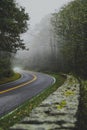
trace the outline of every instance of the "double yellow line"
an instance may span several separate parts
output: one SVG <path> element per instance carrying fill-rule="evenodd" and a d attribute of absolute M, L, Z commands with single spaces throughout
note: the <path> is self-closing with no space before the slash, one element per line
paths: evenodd
<path fill-rule="evenodd" d="M 3 91 L 0 91 L 0 94 L 5 94 L 3 93 L 9 92 L 16 89 L 20 88 L 33 82 L 37 79 L 37 76 L 35 75 L 33 75 L 33 79 L 25 83 L 19 85 L 12 88 L 7 89 Z"/>

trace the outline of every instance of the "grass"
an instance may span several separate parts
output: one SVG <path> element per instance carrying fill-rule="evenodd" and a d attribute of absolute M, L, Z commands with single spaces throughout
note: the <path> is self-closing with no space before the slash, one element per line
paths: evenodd
<path fill-rule="evenodd" d="M 62 76 L 57 74 L 52 74 L 52 77 L 53 75 L 56 79 L 56 83 L 54 85 L 50 86 L 41 93 L 33 98 L 33 99 L 27 101 L 15 110 L 9 114 L 0 119 L 0 130 L 8 130 L 9 128 L 10 127 L 16 123 L 21 120 L 26 116 L 29 116 L 29 114 L 33 108 L 37 107 L 41 102 L 45 99 L 59 87 L 64 83 L 65 79 L 66 78 Z"/>
<path fill-rule="evenodd" d="M 2 78 L 0 81 L 0 85 L 10 82 L 14 81 L 20 78 L 22 76 L 18 73 L 14 73 L 14 75 L 10 77 Z"/>

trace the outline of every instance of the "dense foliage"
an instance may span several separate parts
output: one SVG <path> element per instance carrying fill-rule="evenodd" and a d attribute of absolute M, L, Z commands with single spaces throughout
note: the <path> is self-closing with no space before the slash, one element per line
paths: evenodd
<path fill-rule="evenodd" d="M 17 53 L 16 52 L 17 50 L 21 48 L 22 49 L 26 49 L 25 44 L 24 44 L 22 39 L 20 38 L 20 34 L 21 34 L 27 31 L 28 27 L 27 24 L 27 20 L 29 20 L 28 14 L 26 12 L 25 14 L 25 9 L 21 7 L 20 7 L 16 4 L 14 0 L 0 0 L 0 75 L 2 75 L 2 73 L 5 73 L 5 76 L 8 72 L 6 71 L 6 69 L 7 71 L 8 69 L 10 75 L 11 64 L 10 59 L 11 61 L 11 53 Z M 10 53 L 8 53 L 9 51 Z"/>
<path fill-rule="evenodd" d="M 80 92 L 80 99 L 78 111 L 77 115 L 78 115 L 76 126 L 76 129 L 74 130 L 86 130 L 87 128 L 87 79 L 86 81 L 82 81 L 81 83 L 80 90 L 81 94 Z"/>
<path fill-rule="evenodd" d="M 61 64 L 60 71 L 69 72 L 71 72 L 83 78 L 87 79 L 87 0 L 74 0 L 67 5 L 63 7 L 60 11 L 53 14 L 52 19 L 52 24 L 54 31 L 53 31 L 55 35 L 57 40 L 57 44 L 61 54 L 62 60 L 62 61 L 60 60 L 59 64 Z M 80 90 L 80 96 L 79 109 L 77 114 L 78 118 L 75 130 L 86 130 L 87 128 L 87 123 L 86 125 L 87 119 L 87 82 L 85 83 L 81 83 Z"/>
<path fill-rule="evenodd" d="M 77 0 L 70 2 L 68 5 L 63 7 L 60 11 L 53 14 L 52 19 L 52 23 L 54 30 L 55 36 L 56 34 L 57 43 L 63 58 L 63 65 L 61 69 L 61 71 L 64 70 L 66 72 L 72 72 L 81 76 L 87 77 L 87 43 L 87 1 L 85 0 Z"/>
<path fill-rule="evenodd" d="M 17 7 L 17 4 L 13 1 L 15 0 L 0 0 L 0 50 L 4 50 L 6 51 L 13 52 L 18 51 L 16 50 L 20 48 L 25 49 L 24 43 L 23 42 L 20 38 L 20 34 L 25 32 L 27 30 L 27 26 L 28 14 L 26 14 L 24 9 L 21 7 Z"/>

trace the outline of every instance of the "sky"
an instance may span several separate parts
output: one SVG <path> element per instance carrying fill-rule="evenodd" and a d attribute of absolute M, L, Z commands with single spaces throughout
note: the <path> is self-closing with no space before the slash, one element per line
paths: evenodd
<path fill-rule="evenodd" d="M 32 28 L 41 21 L 41 20 L 45 15 L 55 12 L 55 10 L 59 10 L 63 5 L 72 0 L 16 0 L 18 4 L 24 7 L 25 7 L 26 12 L 29 13 L 30 17 L 30 27 Z"/>

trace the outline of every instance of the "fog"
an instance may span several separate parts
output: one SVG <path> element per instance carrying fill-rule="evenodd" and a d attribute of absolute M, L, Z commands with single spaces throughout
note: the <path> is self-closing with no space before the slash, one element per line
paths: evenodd
<path fill-rule="evenodd" d="M 29 50 L 30 51 L 19 51 L 17 55 L 16 56 L 16 60 L 14 60 L 15 67 L 16 66 L 17 66 L 21 67 L 25 69 L 28 69 L 38 71 L 44 71 L 53 70 L 53 71 L 57 70 L 58 66 L 58 62 L 59 60 L 57 56 L 59 55 L 59 52 L 54 35 L 52 31 L 52 27 L 50 21 L 51 17 L 51 15 L 52 14 L 48 15 L 43 18 L 42 19 L 39 24 L 36 25 L 33 31 L 34 32 L 35 32 L 32 37 L 33 37 L 31 41 L 33 42 L 28 44 Z"/>
<path fill-rule="evenodd" d="M 35 24 L 39 23 L 44 16 L 48 14 L 52 13 L 56 10 L 58 10 L 65 4 L 70 1 L 72 0 L 16 0 L 17 3 L 22 6 L 25 7 L 27 13 L 29 13 L 31 19 L 30 20 L 30 25 L 32 29 L 35 25 Z"/>
<path fill-rule="evenodd" d="M 68 3 L 71 0 L 43 0 L 31 0 L 17 0 L 17 3 L 22 6 L 25 7 L 26 12 L 28 12 L 30 16 L 29 27 L 29 28 L 28 32 L 22 35 L 22 37 L 24 40 L 26 44 L 26 45 L 29 49 L 29 51 L 19 51 L 17 54 L 15 59 L 13 63 L 13 66 L 17 66 L 21 67 L 25 69 L 36 70 L 40 71 L 41 70 L 46 70 L 60 68 L 59 66 L 58 68 L 58 63 L 59 59 L 58 58 L 59 52 L 58 47 L 56 43 L 56 41 L 53 34 L 52 33 L 51 23 L 50 22 L 51 14 L 57 10 L 58 12 L 63 5 Z"/>

